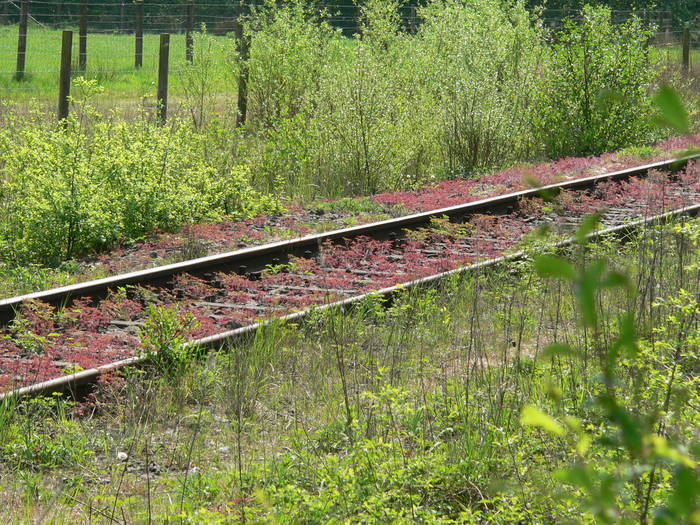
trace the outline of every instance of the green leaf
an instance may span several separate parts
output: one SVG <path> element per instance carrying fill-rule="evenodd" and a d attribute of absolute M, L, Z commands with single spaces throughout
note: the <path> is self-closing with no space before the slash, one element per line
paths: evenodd
<path fill-rule="evenodd" d="M 547 277 L 562 278 L 570 281 L 574 281 L 577 275 L 574 267 L 569 262 L 562 258 L 548 255 L 541 255 L 535 258 L 535 268 L 538 274 L 543 277 Z"/>
<path fill-rule="evenodd" d="M 599 399 L 600 406 L 604 409 L 609 420 L 616 425 L 619 429 L 623 444 L 632 458 L 639 458 L 642 452 L 643 442 L 642 436 L 644 429 L 643 422 L 618 403 L 615 398 L 608 395 L 602 395 Z"/>
<path fill-rule="evenodd" d="M 559 436 L 562 436 L 566 433 L 565 428 L 554 419 L 536 407 L 531 405 L 526 405 L 522 411 L 520 421 L 522 425 L 539 427 L 549 433 Z"/>
<path fill-rule="evenodd" d="M 628 276 L 619 272 L 611 271 L 605 277 L 600 283 L 600 286 L 604 288 L 625 287 L 629 289 L 633 288 Z"/>
<path fill-rule="evenodd" d="M 660 125 L 673 128 L 680 133 L 686 134 L 690 132 L 690 120 L 681 98 L 677 91 L 668 85 L 663 85 L 653 100 L 660 113 L 657 121 Z"/>
<path fill-rule="evenodd" d="M 614 346 L 620 349 L 626 350 L 625 355 L 628 357 L 632 357 L 636 356 L 639 350 L 637 343 L 636 331 L 633 313 L 627 313 L 619 320 L 619 334 Z"/>
<path fill-rule="evenodd" d="M 605 111 L 611 109 L 615 104 L 619 104 L 624 103 L 624 96 L 618 91 L 606 88 L 602 88 L 598 93 L 596 100 L 596 107 L 598 111 Z"/>
<path fill-rule="evenodd" d="M 559 480 L 572 485 L 588 489 L 589 491 L 593 489 L 593 482 L 588 471 L 588 467 L 582 464 L 577 464 L 567 469 L 557 472 L 555 477 Z"/>
<path fill-rule="evenodd" d="M 562 343 L 553 343 L 548 345 L 544 348 L 542 352 L 542 356 L 545 357 L 562 356 L 575 355 L 576 353 L 569 345 Z"/>
<path fill-rule="evenodd" d="M 537 192 L 537 196 L 546 202 L 550 202 L 554 201 L 559 194 L 561 190 L 558 188 L 550 188 L 546 189 L 541 189 Z M 544 185 L 540 180 L 533 176 L 525 176 L 523 180 L 524 180 L 525 185 L 534 189 L 542 188 Z"/>
<path fill-rule="evenodd" d="M 596 290 L 600 287 L 601 277 L 605 270 L 605 261 L 599 260 L 594 262 L 584 270 L 578 283 L 576 290 L 584 326 L 594 327 L 597 323 L 596 302 Z"/>
<path fill-rule="evenodd" d="M 576 233 L 577 242 L 580 244 L 585 244 L 587 236 L 595 230 L 600 222 L 602 214 L 598 212 L 591 215 L 585 217 L 582 221 Z"/>
<path fill-rule="evenodd" d="M 700 478 L 693 467 L 681 466 L 676 471 L 674 477 L 675 487 L 669 502 L 668 508 L 673 511 L 676 516 L 680 518 L 679 522 L 698 523 L 692 519 L 697 520 L 700 516 Z"/>

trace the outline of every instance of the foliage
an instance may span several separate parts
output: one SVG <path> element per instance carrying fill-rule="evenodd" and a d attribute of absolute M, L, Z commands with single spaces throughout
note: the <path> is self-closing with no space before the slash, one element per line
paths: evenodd
<path fill-rule="evenodd" d="M 318 522 L 551 523 L 639 518 L 650 491 L 647 517 L 667 524 L 689 509 L 679 488 L 692 486 L 694 474 L 686 460 L 697 461 L 698 389 L 698 280 L 700 229 L 695 219 L 640 232 L 634 243 L 622 243 L 610 237 L 554 256 L 551 246 L 531 246 L 533 260 L 455 278 L 435 290 L 405 291 L 389 305 L 373 299 L 348 312 L 318 312 L 307 326 L 273 324 L 251 338 L 189 367 L 179 377 L 135 374 L 102 389 L 72 413 L 56 408 L 32 420 L 38 435 L 52 437 L 51 447 L 71 445 L 81 467 L 77 473 L 55 455 L 36 471 L 3 455 L 0 466 L 3 487 L 1 517 L 26 513 L 26 521 L 44 513 L 49 520 L 79 522 L 113 513 L 125 522 L 161 521 L 226 523 L 249 522 L 314 523 Z M 22 404 L 0 412 L 2 450 L 22 449 L 29 411 Z M 619 410 L 610 418 L 604 367 L 614 362 L 611 378 Z M 179 330 L 166 328 L 178 314 L 172 310 L 158 340 L 166 345 Z M 625 414 L 643 429 L 638 439 L 619 423 Z M 634 329 L 623 312 L 635 308 Z M 634 282 L 641 293 L 632 296 L 625 282 Z M 563 278 L 539 277 L 535 269 Z M 589 220 L 581 238 L 596 225 Z"/>
<path fill-rule="evenodd" d="M 446 157 L 448 173 L 455 175 L 469 175 L 496 165 L 506 165 L 519 159 L 536 157 L 540 152 L 531 124 L 539 109 L 533 94 L 540 90 L 541 80 L 547 76 L 548 51 L 544 45 L 541 26 L 520 3 L 508 4 L 501 2 L 464 3 L 447 0 L 432 2 L 419 12 L 425 21 L 420 29 L 418 46 L 423 69 L 420 73 L 425 89 L 438 97 L 440 145 Z"/>
<path fill-rule="evenodd" d="M 642 524 L 647 522 L 653 509 L 657 523 L 700 523 L 700 484 L 694 450 L 688 451 L 683 444 L 673 442 L 671 406 L 671 398 L 699 388 L 698 378 L 692 371 L 697 362 L 697 344 L 699 337 L 696 320 L 700 312 L 696 299 L 681 288 L 677 297 L 657 301 L 654 306 L 671 310 L 668 328 L 657 328 L 655 341 L 639 343 L 632 312 L 620 312 L 617 335 L 610 341 L 603 342 L 604 323 L 599 319 L 598 297 L 603 289 L 614 287 L 632 287 L 628 277 L 608 269 L 605 260 L 594 260 L 579 270 L 563 258 L 552 256 L 539 256 L 534 263 L 540 276 L 563 279 L 573 284 L 583 326 L 591 331 L 602 378 L 591 399 L 602 419 L 598 429 L 586 427 L 578 417 L 565 416 L 564 425 L 532 405 L 524 407 L 520 420 L 523 425 L 537 427 L 556 437 L 571 436 L 576 463 L 557 472 L 557 478 L 571 486 L 571 498 L 585 495 L 584 504 L 598 523 L 632 522 L 636 517 Z M 623 371 L 646 370 L 646 389 L 656 392 L 657 398 L 644 396 L 643 408 L 630 406 L 633 401 L 618 384 Z M 543 351 L 548 355 L 573 355 L 583 358 L 583 354 L 562 343 L 554 343 Z M 594 221 L 587 221 L 586 230 L 579 230 L 579 241 L 585 244 L 585 236 L 593 229 Z M 589 450 L 594 441 L 604 451 L 591 454 Z M 664 493 L 654 506 L 654 491 Z M 640 348 L 648 347 L 647 354 L 639 358 Z"/>
<path fill-rule="evenodd" d="M 509 6 L 497 0 L 484 0 L 477 5 L 435 1 L 418 12 L 424 22 L 416 36 L 401 31 L 398 2 L 374 1 L 363 5 L 360 32 L 349 40 L 319 21 L 302 5 L 259 11 L 250 27 L 255 28 L 251 58 L 251 129 L 256 129 L 266 140 L 259 170 L 253 172 L 264 174 L 267 187 L 282 186 L 288 192 L 307 191 L 330 196 L 372 193 L 418 185 L 439 175 L 467 175 L 540 153 L 530 124 L 537 102 L 529 93 L 538 89 L 541 64 L 546 55 L 539 28 L 520 4 Z"/>
<path fill-rule="evenodd" d="M 143 119 L 132 122 L 97 119 L 89 129 L 84 129 L 77 117 L 58 125 L 46 126 L 24 125 L 17 117 L 8 121 L 0 133 L 0 176 L 3 181 L 0 191 L 0 245 L 3 259 L 13 263 L 36 262 L 55 265 L 72 257 L 108 247 L 118 241 L 128 241 L 140 238 L 156 229 L 170 230 L 189 222 L 213 220 L 228 216 L 239 218 L 274 208 L 274 201 L 257 193 L 251 188 L 246 167 L 237 166 L 221 171 L 207 159 L 204 137 L 182 122 L 176 121 L 164 128 Z"/>
<path fill-rule="evenodd" d="M 635 17 L 618 26 L 612 25 L 610 8 L 585 6 L 580 21 L 569 20 L 564 31 L 556 35 L 550 72 L 545 85 L 542 125 L 543 138 L 548 156 L 588 155 L 643 142 L 651 137 L 649 87 L 653 84 L 656 74 L 650 65 L 646 46 L 651 34 Z"/>
<path fill-rule="evenodd" d="M 196 319 L 191 313 L 181 312 L 178 307 L 168 306 L 159 306 L 149 305 L 147 312 L 148 316 L 143 327 L 138 330 L 144 357 L 148 358 L 149 362 L 155 369 L 158 374 L 170 377 L 176 377 L 181 375 L 191 366 L 196 355 L 196 349 L 187 341 L 191 332 L 196 329 L 198 324 Z"/>
<path fill-rule="evenodd" d="M 232 81 L 237 71 L 232 42 L 227 39 L 214 39 L 208 34 L 206 26 L 202 25 L 200 32 L 193 36 L 193 58 L 191 62 L 186 62 L 180 66 L 178 72 L 181 88 L 185 98 L 185 105 L 190 115 L 195 129 L 200 129 L 206 124 L 206 119 L 214 114 L 218 100 L 216 89 L 223 84 L 227 84 Z"/>
<path fill-rule="evenodd" d="M 243 128 L 234 127 L 236 83 L 242 64 L 230 37 L 213 36 L 204 31 L 197 37 L 194 63 L 178 63 L 173 80 L 174 98 L 184 93 L 183 106 L 195 130 L 179 132 L 183 140 L 172 140 L 173 148 L 189 142 L 206 167 L 213 167 L 221 176 L 246 167 L 245 176 L 256 190 L 293 197 L 336 197 L 415 188 L 438 178 L 476 176 L 494 168 L 569 152 L 587 153 L 646 141 L 650 137 L 637 123 L 648 110 L 646 91 L 654 81 L 654 65 L 641 59 L 639 46 L 647 32 L 635 18 L 622 26 L 613 26 L 600 9 L 588 9 L 584 26 L 572 22 L 551 47 L 537 11 L 529 12 L 522 2 L 433 0 L 415 11 L 420 23 L 407 32 L 402 18 L 407 6 L 392 0 L 374 0 L 359 7 L 360 21 L 356 35 L 349 36 L 324 22 L 327 14 L 304 0 L 280 6 L 270 2 L 254 8 L 244 21 L 246 35 L 251 41 L 248 87 L 248 120 Z M 608 47 L 589 51 L 586 60 L 593 64 L 592 78 L 582 100 L 569 97 L 581 78 L 578 50 L 590 44 Z M 592 109 L 601 89 L 620 92 L 625 102 L 611 100 Z M 595 130 L 588 136 L 581 130 L 587 114 Z M 152 104 L 146 82 L 141 89 L 147 110 Z M 144 132 L 139 118 L 130 133 L 139 137 Z M 90 155 L 96 141 L 86 145 Z M 577 58 L 569 68 L 567 57 Z M 197 171 L 200 162 L 189 159 Z M 102 100 L 106 94 L 97 94 L 95 100 Z"/>
<path fill-rule="evenodd" d="M 40 471 L 46 469 L 63 468 L 70 469 L 77 468 L 92 459 L 94 455 L 85 436 L 81 433 L 79 424 L 66 421 L 67 415 L 74 404 L 57 396 L 50 398 L 37 398 L 25 403 L 19 408 L 16 401 L 12 399 L 4 400 L 0 403 L 0 420 L 3 424 L 0 433 L 0 458 L 4 464 L 20 470 Z M 52 425 L 57 421 L 63 421 L 62 432 L 57 436 L 51 436 Z"/>

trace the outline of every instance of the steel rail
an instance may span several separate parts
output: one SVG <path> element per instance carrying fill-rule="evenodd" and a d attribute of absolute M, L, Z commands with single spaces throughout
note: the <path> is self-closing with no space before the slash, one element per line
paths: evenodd
<path fill-rule="evenodd" d="M 490 259 L 462 267 L 330 303 L 310 307 L 295 313 L 268 319 L 233 330 L 194 340 L 189 343 L 192 347 L 206 349 L 221 347 L 225 344 L 235 344 L 253 336 L 258 331 L 274 323 L 285 323 L 304 320 L 314 313 L 336 310 L 343 310 L 371 297 L 390 298 L 408 289 L 434 285 L 452 276 L 462 275 L 523 259 L 528 256 L 528 251 L 521 251 Z M 136 356 L 54 379 L 27 386 L 0 394 L 0 402 L 8 399 L 62 392 L 70 392 L 74 394 L 80 388 L 95 382 L 102 374 L 115 371 L 126 367 L 144 364 L 149 359 L 145 356 Z M 601 229 L 588 234 L 586 239 L 593 240 L 608 236 L 625 236 L 646 226 L 662 225 L 679 216 L 700 216 L 700 204 L 696 204 L 605 229 Z M 577 240 L 573 237 L 552 244 L 556 248 L 561 248 L 575 244 Z"/>
<path fill-rule="evenodd" d="M 105 298 L 109 290 L 130 285 L 155 285 L 166 286 L 174 275 L 185 273 L 197 276 L 226 270 L 244 274 L 262 271 L 267 265 L 287 262 L 289 255 L 309 257 L 317 253 L 321 244 L 365 235 L 380 239 L 399 237 L 404 229 L 421 227 L 428 224 L 432 218 L 446 216 L 453 219 L 462 219 L 469 215 L 487 210 L 492 212 L 511 211 L 516 208 L 520 199 L 535 196 L 545 191 L 590 188 L 601 182 L 647 175 L 652 170 L 675 170 L 691 160 L 700 158 L 700 153 L 679 158 L 657 162 L 614 172 L 556 183 L 479 200 L 464 204 L 441 208 L 377 222 L 251 247 L 162 266 L 132 272 L 0 300 L 0 326 L 7 324 L 14 318 L 16 309 L 26 300 L 38 300 L 55 306 L 68 305 L 73 299 L 84 297 Z"/>

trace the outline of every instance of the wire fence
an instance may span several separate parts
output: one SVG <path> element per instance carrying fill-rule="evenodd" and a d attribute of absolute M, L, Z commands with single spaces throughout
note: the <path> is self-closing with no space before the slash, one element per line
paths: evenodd
<path fill-rule="evenodd" d="M 255 0 L 238 1 L 232 0 L 175 0 L 170 2 L 142 0 L 129 1 L 61 0 L 0 0 L 0 93 L 55 94 L 61 51 L 61 29 L 73 29 L 77 34 L 73 43 L 74 71 L 83 72 L 104 83 L 112 81 L 131 82 L 132 91 L 147 89 L 155 82 L 159 61 L 158 33 L 172 34 L 170 72 L 176 76 L 182 71 L 191 55 L 192 35 L 205 27 L 207 34 L 215 37 L 235 32 L 240 14 L 256 10 Z M 656 31 L 652 42 L 657 58 L 672 66 L 683 63 L 683 44 L 690 48 L 695 47 L 694 35 L 673 25 L 672 12 L 667 10 L 613 10 L 613 23 L 622 23 L 634 15 Z M 316 5 L 319 18 L 350 36 L 360 31 L 363 7 L 354 4 L 330 3 L 322 1 Z M 544 25 L 553 34 L 564 28 L 565 20 L 578 17 L 575 10 L 545 9 L 540 15 Z M 401 8 L 399 15 L 405 31 L 415 33 L 422 23 L 418 6 L 409 4 Z M 693 54 L 689 52 L 688 67 L 692 70 Z"/>

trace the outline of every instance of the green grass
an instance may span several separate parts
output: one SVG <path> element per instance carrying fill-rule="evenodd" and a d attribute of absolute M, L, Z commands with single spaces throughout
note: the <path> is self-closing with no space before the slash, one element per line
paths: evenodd
<path fill-rule="evenodd" d="M 106 89 L 101 98 L 105 100 L 136 99 L 140 97 L 155 97 L 157 78 L 159 47 L 159 34 L 144 34 L 143 68 L 137 70 L 134 65 L 135 36 L 131 34 L 88 34 L 87 78 L 96 80 Z M 0 26 L 0 95 L 1 99 L 22 101 L 32 98 L 44 99 L 56 97 L 58 89 L 58 74 L 60 67 L 61 31 L 30 25 L 28 33 L 25 80 L 19 83 L 15 79 L 18 26 Z M 171 38 L 170 59 L 170 93 L 177 97 L 182 91 L 181 72 L 186 63 L 185 54 L 185 38 L 183 34 L 172 34 Z M 217 70 L 211 72 L 212 78 L 221 78 L 217 88 L 224 90 L 227 63 L 226 54 L 233 44 L 230 38 L 205 35 L 213 44 L 212 51 Z M 78 35 L 75 29 L 73 39 L 73 59 L 74 77 L 82 73 L 77 72 L 78 60 Z M 197 35 L 197 44 L 201 46 L 203 37 Z"/>
<path fill-rule="evenodd" d="M 182 375 L 160 379 L 147 369 L 105 384 L 94 402 L 77 407 L 55 400 L 36 400 L 0 408 L 0 515 L 10 524 L 42 519 L 57 522 L 109 522 L 110 515 L 128 523 L 463 523 L 527 523 L 596 522 L 584 497 L 554 476 L 561 469 L 584 461 L 615 477 L 622 469 L 624 450 L 595 404 L 601 388 L 598 357 L 609 351 L 617 328 L 617 316 L 627 305 L 636 308 L 640 351 L 620 364 L 613 389 L 634 413 L 658 414 L 669 380 L 671 409 L 662 422 L 669 442 L 692 446 L 698 422 L 697 326 L 691 321 L 700 284 L 696 277 L 700 254 L 700 221 L 649 232 L 639 243 L 623 245 L 609 239 L 591 248 L 589 255 L 611 260 L 631 277 L 642 293 L 631 297 L 619 288 L 600 291 L 600 335 L 581 327 L 574 291 L 560 282 L 538 278 L 529 261 L 448 282 L 436 291 L 409 291 L 388 309 L 371 300 L 350 313 L 319 314 L 308 326 L 271 326 L 248 344 L 229 348 L 190 368 Z M 577 419 L 593 438 L 584 454 L 573 449 L 573 435 L 557 436 L 520 424 L 521 409 L 531 403 L 561 421 Z M 637 471 L 636 477 L 616 487 L 618 517 L 635 519 L 648 480 Z M 670 497 L 672 461 L 659 462 L 650 506 L 653 511 Z M 547 355 L 543 349 L 554 340 L 575 347 L 577 355 Z M 575 266 L 587 263 L 574 252 Z M 680 357 L 674 350 L 680 343 L 686 349 Z"/>
<path fill-rule="evenodd" d="M 668 45 L 657 45 L 651 47 L 652 52 L 650 57 L 665 66 L 669 66 L 675 68 L 680 68 L 682 65 L 682 46 L 680 45 L 666 44 Z M 700 49 L 691 47 L 689 60 L 691 71 L 700 67 Z"/>

